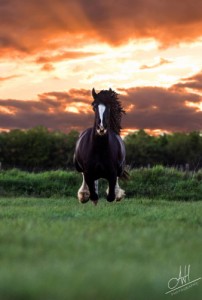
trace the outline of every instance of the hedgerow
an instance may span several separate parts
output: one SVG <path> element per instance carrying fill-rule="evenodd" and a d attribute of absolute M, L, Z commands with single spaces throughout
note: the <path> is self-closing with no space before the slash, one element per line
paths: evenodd
<path fill-rule="evenodd" d="M 144 197 L 157 199 L 191 201 L 202 200 L 202 171 L 194 172 L 188 172 L 179 171 L 173 168 L 167 168 L 160 166 L 150 168 L 134 169 L 130 171 L 130 179 L 127 181 L 120 180 L 120 185 L 126 192 L 126 198 L 135 198 Z M 71 171 L 63 171 L 62 170 L 41 172 L 39 173 L 19 171 L 18 169 L 6 170 L 0 171 L 0 196 L 15 196 L 54 197 L 76 197 L 77 193 L 82 181 L 82 177 L 81 174 Z M 102 179 L 99 182 L 99 193 L 101 197 L 105 197 L 105 193 L 107 186 L 107 182 Z"/>

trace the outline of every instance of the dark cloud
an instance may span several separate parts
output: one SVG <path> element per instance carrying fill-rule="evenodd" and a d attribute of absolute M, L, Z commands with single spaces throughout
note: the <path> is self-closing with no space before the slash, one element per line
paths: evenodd
<path fill-rule="evenodd" d="M 88 43 L 94 39 L 110 43 L 114 45 L 126 42 L 131 38 L 155 38 L 164 46 L 184 41 L 192 41 L 201 36 L 202 18 L 202 0 L 186 0 L 182 1 L 170 0 L 100 0 L 96 1 L 86 0 L 77 0 L 73 1 L 59 0 L 16 0 L 0 1 L 0 51 L 2 55 L 10 54 L 9 50 L 14 50 L 26 53 L 35 53 L 44 50 L 49 50 L 54 49 L 60 46 L 76 46 Z"/>
<path fill-rule="evenodd" d="M 133 107 L 124 119 L 123 126 L 127 128 L 142 128 L 167 130 L 172 132 L 179 131 L 183 131 L 202 130 L 202 111 L 198 111 L 195 107 L 186 106 L 187 102 L 192 102 L 200 104 L 202 97 L 194 93 L 190 93 L 170 87 L 169 89 L 156 87 L 140 87 L 138 88 L 134 88 L 123 90 L 126 94 L 121 96 L 122 100 L 127 107 L 133 105 Z"/>
<path fill-rule="evenodd" d="M 174 86 L 169 89 L 157 87 L 141 87 L 125 89 L 119 89 L 120 94 L 119 97 L 123 105 L 127 112 L 123 119 L 123 129 L 136 129 L 140 128 L 157 129 L 172 131 L 183 131 L 202 130 L 202 112 L 195 107 L 187 106 L 187 101 L 198 105 L 202 100 L 201 94 L 190 93 L 180 87 Z M 8 129 L 19 128 L 26 129 L 38 125 L 43 125 L 51 129 L 59 129 L 63 131 L 68 131 L 72 129 L 76 129 L 80 131 L 87 127 L 91 127 L 93 123 L 93 114 L 91 106 L 92 98 L 91 91 L 83 89 L 80 90 L 72 89 L 67 92 L 51 92 L 38 95 L 38 101 L 27 101 L 10 99 L 4 100 L 0 100 L 0 128 Z M 76 107 L 79 113 L 72 113 L 70 107 Z M 198 78 L 197 74 L 191 78 Z"/>
<path fill-rule="evenodd" d="M 198 91 L 202 91 L 202 71 L 197 74 L 191 77 L 185 78 L 181 80 L 181 82 L 176 84 L 175 87 L 178 88 L 188 88 Z"/>
<path fill-rule="evenodd" d="M 89 100 L 89 91 L 81 90 L 71 90 L 67 93 L 63 92 L 54 92 L 41 94 L 38 101 L 34 100 L 30 101 L 9 99 L 5 100 L 0 100 L 0 128 L 5 129 L 12 129 L 16 128 L 25 129 L 30 128 L 34 126 L 41 125 L 45 126 L 50 129 L 58 129 L 66 132 L 72 129 L 76 129 L 80 131 L 84 128 L 84 124 L 88 127 L 92 126 L 93 119 L 93 115 Z M 84 105 L 87 104 L 89 105 L 89 114 L 84 113 L 81 105 L 79 109 L 79 114 L 73 113 L 66 111 L 69 105 L 76 104 L 79 102 Z M 87 98 L 83 99 L 84 95 Z"/>

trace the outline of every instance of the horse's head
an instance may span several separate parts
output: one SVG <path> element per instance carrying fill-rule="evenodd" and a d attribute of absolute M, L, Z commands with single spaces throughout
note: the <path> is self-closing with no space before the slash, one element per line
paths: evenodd
<path fill-rule="evenodd" d="M 110 112 L 110 106 L 104 101 L 103 100 L 101 96 L 100 98 L 99 92 L 97 95 L 96 93 L 94 89 L 93 88 L 92 93 L 94 100 L 92 104 L 94 112 L 95 112 L 95 125 L 96 133 L 101 136 L 102 136 L 106 135 L 109 128 Z"/>

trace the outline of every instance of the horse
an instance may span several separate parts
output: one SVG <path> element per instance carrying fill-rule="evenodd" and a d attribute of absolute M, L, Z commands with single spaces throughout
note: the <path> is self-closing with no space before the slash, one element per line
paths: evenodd
<path fill-rule="evenodd" d="M 95 114 L 94 125 L 93 127 L 87 129 L 81 133 L 76 144 L 74 156 L 74 163 L 77 171 L 82 173 L 83 179 L 82 185 L 79 189 L 77 194 L 79 202 L 84 203 L 88 202 L 90 200 L 96 205 L 98 201 L 98 179 L 103 178 L 108 181 L 107 197 L 107 201 L 111 202 L 115 200 L 120 201 L 125 195 L 125 191 L 120 188 L 118 181 L 119 177 L 127 177 L 125 169 L 125 158 L 126 152 L 124 143 L 120 136 L 121 126 L 121 120 L 122 116 L 125 112 L 118 98 L 118 94 L 111 89 L 107 90 L 103 90 L 96 94 L 94 87 L 92 93 L 93 100 L 92 105 Z"/>

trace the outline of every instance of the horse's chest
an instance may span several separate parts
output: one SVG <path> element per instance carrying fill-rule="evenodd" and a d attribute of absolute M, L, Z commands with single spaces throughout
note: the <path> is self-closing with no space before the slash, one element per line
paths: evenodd
<path fill-rule="evenodd" d="M 100 155 L 95 155 L 93 159 L 92 160 L 92 164 L 91 166 L 93 170 L 97 173 L 104 174 L 102 173 L 106 173 L 107 169 L 108 170 L 110 163 L 106 156 L 102 154 Z"/>
<path fill-rule="evenodd" d="M 100 171 L 104 171 L 106 169 L 106 165 L 102 162 L 95 162 L 94 167 L 95 170 Z"/>

